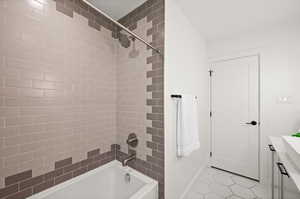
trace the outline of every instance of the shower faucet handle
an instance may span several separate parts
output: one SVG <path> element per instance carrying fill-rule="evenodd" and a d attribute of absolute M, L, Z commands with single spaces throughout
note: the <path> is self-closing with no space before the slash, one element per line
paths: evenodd
<path fill-rule="evenodd" d="M 127 139 L 126 142 L 128 145 L 134 148 L 137 147 L 138 143 L 138 139 L 135 133 L 130 133 L 132 134 L 129 134 Z"/>
<path fill-rule="evenodd" d="M 133 142 L 137 141 L 137 138 L 129 138 L 131 139 L 127 139 L 127 144 L 129 144 Z"/>

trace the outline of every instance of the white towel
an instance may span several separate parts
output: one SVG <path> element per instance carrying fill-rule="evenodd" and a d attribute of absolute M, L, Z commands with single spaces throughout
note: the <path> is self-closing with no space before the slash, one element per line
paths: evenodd
<path fill-rule="evenodd" d="M 182 95 L 182 99 L 178 101 L 177 118 L 177 123 L 176 121 L 177 127 L 176 126 L 177 134 L 177 156 L 180 157 L 188 156 L 189 155 L 194 151 L 200 148 L 199 134 L 198 121 L 198 113 L 197 100 L 195 96 L 189 95 Z"/>

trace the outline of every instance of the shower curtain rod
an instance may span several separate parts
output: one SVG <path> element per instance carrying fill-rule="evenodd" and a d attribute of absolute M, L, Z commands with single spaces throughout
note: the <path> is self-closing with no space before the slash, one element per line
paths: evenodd
<path fill-rule="evenodd" d="M 81 0 L 90 6 L 94 9 L 101 13 L 101 14 L 114 23 L 128 33 L 138 40 L 140 41 L 152 49 L 159 54 L 162 55 L 161 51 L 158 49 L 154 47 L 150 44 L 144 40 L 136 34 L 131 31 L 123 25 L 121 24 L 117 21 L 110 17 L 109 15 L 97 8 L 89 2 L 87 1 L 89 0 Z"/>

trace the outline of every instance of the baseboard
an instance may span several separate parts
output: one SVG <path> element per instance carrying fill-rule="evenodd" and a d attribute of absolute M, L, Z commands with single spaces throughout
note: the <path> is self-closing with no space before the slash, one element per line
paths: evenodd
<path fill-rule="evenodd" d="M 182 194 L 181 193 L 180 199 L 184 199 L 184 198 L 188 193 L 194 183 L 203 170 L 207 167 L 208 167 L 208 163 L 207 163 L 205 164 L 203 165 L 205 166 L 200 167 L 196 173 L 187 186 Z"/>

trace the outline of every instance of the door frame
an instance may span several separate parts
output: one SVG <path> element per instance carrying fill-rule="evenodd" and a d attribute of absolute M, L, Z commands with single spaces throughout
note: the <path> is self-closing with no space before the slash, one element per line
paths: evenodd
<path fill-rule="evenodd" d="M 212 110 L 212 79 L 213 75 L 212 66 L 214 63 L 218 63 L 223 62 L 234 60 L 250 57 L 257 57 L 258 61 L 258 100 L 258 151 L 258 179 L 254 179 L 234 173 L 234 174 L 251 179 L 256 181 L 261 182 L 261 172 L 262 174 L 261 168 L 262 170 L 261 163 L 262 163 L 261 156 L 262 158 L 261 150 L 262 146 L 261 139 L 262 141 L 261 134 L 261 90 L 262 92 L 261 85 L 261 57 L 260 53 L 254 53 L 250 54 L 241 54 L 229 56 L 226 56 L 218 58 L 213 59 L 209 61 L 209 114 L 210 112 L 209 119 L 210 123 L 209 128 L 210 136 L 210 147 L 209 166 L 213 168 L 212 164 L 211 159 L 213 155 L 212 152 L 212 114 L 211 116 Z M 224 171 L 231 173 L 233 173 L 229 171 L 223 170 Z"/>

